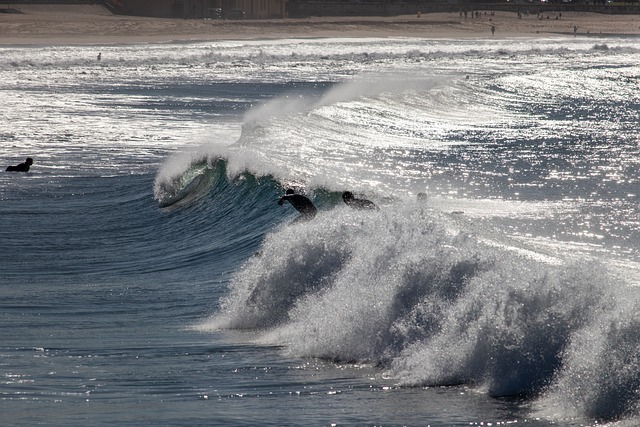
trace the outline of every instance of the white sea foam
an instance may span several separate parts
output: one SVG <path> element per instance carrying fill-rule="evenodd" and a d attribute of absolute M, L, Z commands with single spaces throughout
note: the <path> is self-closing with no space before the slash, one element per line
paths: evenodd
<path fill-rule="evenodd" d="M 507 242 L 487 244 L 469 224 L 414 204 L 388 206 L 379 213 L 363 213 L 341 208 L 321 214 L 313 223 L 283 228 L 267 237 L 260 252 L 237 273 L 219 313 L 202 328 L 237 328 L 263 331 L 263 341 L 286 346 L 294 355 L 381 364 L 403 385 L 434 385 L 470 384 L 495 396 L 546 393 L 537 406 L 557 408 L 559 413 L 605 417 L 636 413 L 634 388 L 627 388 L 640 377 L 640 363 L 636 359 L 635 305 L 636 290 L 608 273 L 607 267 L 594 259 L 577 263 L 570 259 L 549 263 L 542 253 L 538 258 L 509 250 Z M 584 390 L 579 400 L 574 399 L 575 389 Z"/>

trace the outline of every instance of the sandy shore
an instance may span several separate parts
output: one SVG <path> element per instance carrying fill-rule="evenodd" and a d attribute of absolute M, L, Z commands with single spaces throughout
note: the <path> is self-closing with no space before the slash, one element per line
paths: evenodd
<path fill-rule="evenodd" d="M 338 37 L 410 37 L 433 38 L 481 38 L 574 36 L 574 32 L 578 35 L 611 36 L 621 35 L 635 36 L 640 35 L 640 15 L 616 15 L 575 12 L 556 13 L 550 12 L 543 15 L 524 15 L 519 18 L 514 12 L 483 12 L 479 18 L 465 18 L 458 13 L 441 13 L 388 17 L 316 17 L 300 19 L 254 20 L 239 21 L 166 19 L 120 16 L 113 15 L 100 6 L 32 6 L 20 6 L 21 13 L 0 13 L 0 45 L 24 45 L 152 43 L 176 41 Z M 491 26 L 495 27 L 495 35 L 491 31 Z"/>

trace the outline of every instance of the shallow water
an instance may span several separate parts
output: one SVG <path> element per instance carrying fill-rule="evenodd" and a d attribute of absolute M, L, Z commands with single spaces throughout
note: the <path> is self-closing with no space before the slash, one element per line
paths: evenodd
<path fill-rule="evenodd" d="M 341 39 L 226 42 L 171 45 L 0 48 L 0 87 L 3 103 L 0 156 L 7 165 L 35 158 L 29 174 L 0 173 L 1 259 L 0 405 L 4 424 L 321 425 L 588 425 L 619 420 L 631 426 L 638 420 L 639 343 L 637 307 L 640 240 L 638 106 L 639 52 L 633 39 L 574 38 L 568 39 L 467 40 Z M 275 202 L 289 185 L 307 194 L 320 209 L 315 221 L 288 227 L 296 212 Z M 372 200 L 381 208 L 375 212 L 351 211 L 339 198 L 345 189 Z M 428 192 L 426 203 L 415 196 Z"/>

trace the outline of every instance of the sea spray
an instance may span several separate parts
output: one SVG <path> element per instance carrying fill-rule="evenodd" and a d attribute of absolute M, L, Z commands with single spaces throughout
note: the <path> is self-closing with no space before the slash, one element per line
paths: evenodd
<path fill-rule="evenodd" d="M 453 303 L 442 319 L 440 330 L 423 341 L 410 345 L 393 361 L 392 372 L 406 384 L 433 385 L 465 383 L 475 385 L 495 396 L 503 396 L 538 393 L 551 383 L 554 373 L 561 366 L 562 353 L 573 334 L 592 321 L 593 308 L 601 309 L 606 305 L 599 275 L 588 265 L 567 265 L 560 268 L 551 265 L 539 264 L 508 253 L 498 253 L 491 267 L 470 279 L 463 293 Z"/>
<path fill-rule="evenodd" d="M 535 406 L 537 415 L 549 418 L 559 418 L 575 416 L 587 416 L 591 418 L 608 420 L 625 418 L 634 419 L 636 424 L 640 414 L 640 319 L 638 301 L 640 289 L 636 287 L 622 287 L 608 286 L 605 297 L 610 302 L 604 306 L 596 306 L 589 308 L 594 321 L 573 335 L 571 341 L 563 353 L 563 364 L 553 384 Z"/>
<path fill-rule="evenodd" d="M 467 384 L 495 396 L 562 394 L 575 382 L 574 370 L 578 370 L 577 354 L 587 355 L 588 364 L 607 366 L 607 349 L 621 345 L 632 334 L 634 322 L 617 328 L 599 326 L 605 313 L 620 313 L 619 294 L 626 290 L 625 284 L 614 281 L 603 266 L 592 260 L 581 262 L 528 256 L 507 241 L 496 242 L 459 216 L 434 211 L 413 203 L 387 206 L 379 213 L 360 213 L 341 206 L 321 213 L 313 222 L 279 229 L 267 236 L 259 255 L 248 261 L 231 282 L 228 296 L 223 299 L 219 312 L 208 325 L 214 328 L 241 328 L 261 331 L 262 340 L 270 344 L 284 345 L 296 356 L 317 357 L 338 361 L 366 362 L 379 365 L 403 385 L 433 386 Z M 609 361 L 619 368 L 604 402 L 619 395 L 625 412 L 635 400 L 635 392 L 619 392 L 637 378 L 638 365 L 633 361 L 629 377 L 622 368 L 636 349 L 633 339 L 628 349 Z M 585 403 L 575 413 L 592 416 L 592 405 Z M 587 403 L 598 400 L 584 393 Z M 598 340 L 615 342 L 599 345 Z M 621 412 L 615 409 L 603 415 Z"/>
<path fill-rule="evenodd" d="M 242 124 L 246 126 L 258 124 L 273 118 L 305 114 L 320 108 L 346 102 L 356 101 L 365 98 L 378 97 L 386 93 L 423 92 L 448 82 L 450 78 L 424 76 L 422 72 L 393 70 L 386 73 L 356 75 L 343 82 L 332 84 L 318 84 L 315 91 L 300 87 L 293 89 L 285 94 L 255 106 L 245 113 Z"/>

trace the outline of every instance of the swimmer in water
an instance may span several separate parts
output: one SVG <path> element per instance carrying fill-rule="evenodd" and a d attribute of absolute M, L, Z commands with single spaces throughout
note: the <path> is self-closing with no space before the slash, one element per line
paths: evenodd
<path fill-rule="evenodd" d="M 300 212 L 300 216 L 291 223 L 303 222 L 308 221 L 312 219 L 316 216 L 317 210 L 311 201 L 311 200 L 304 196 L 299 194 L 295 194 L 294 189 L 288 189 L 285 194 L 279 199 L 278 204 L 282 206 L 286 200 L 299 212 Z"/>
<path fill-rule="evenodd" d="M 378 208 L 372 201 L 365 199 L 359 199 L 355 198 L 353 194 L 349 191 L 345 191 L 342 195 L 342 198 L 345 203 L 352 208 L 361 210 L 366 209 L 374 210 L 378 210 Z"/>
<path fill-rule="evenodd" d="M 21 163 L 15 166 L 8 166 L 5 171 L 12 172 L 28 172 L 30 168 L 30 167 L 33 163 L 33 159 L 29 157 L 28 157 L 24 163 Z"/>

